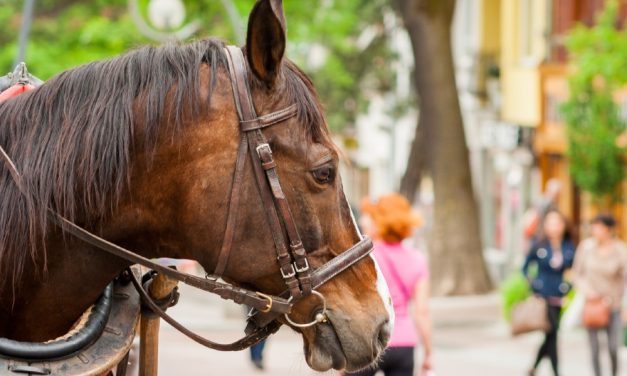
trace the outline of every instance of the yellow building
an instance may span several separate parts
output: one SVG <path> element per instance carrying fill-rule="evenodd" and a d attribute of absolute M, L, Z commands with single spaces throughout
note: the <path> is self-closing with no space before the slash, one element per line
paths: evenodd
<path fill-rule="evenodd" d="M 525 212 L 538 194 L 539 180 L 534 172 L 531 137 L 533 128 L 539 123 L 539 111 L 538 68 L 544 59 L 543 31 L 547 24 L 538 20 L 547 18 L 545 6 L 548 0 L 460 0 L 457 5 L 453 45 L 458 50 L 457 63 L 457 78 L 473 168 L 475 187 L 481 209 L 482 232 L 488 263 L 496 280 L 507 275 L 511 269 L 517 267 L 516 258 L 523 254 L 522 221 Z M 538 38 L 526 38 L 530 33 Z"/>
<path fill-rule="evenodd" d="M 570 176 L 567 154 L 567 141 L 564 124 L 559 113 L 559 105 L 568 98 L 568 64 L 563 42 L 566 33 L 579 22 L 592 25 L 596 14 L 603 6 L 603 1 L 585 0 L 500 0 L 501 22 L 501 52 L 500 57 L 502 98 L 501 117 L 504 121 L 534 128 L 533 147 L 540 176 L 540 185 L 543 189 L 550 178 L 560 180 L 562 188 L 557 207 L 576 224 L 576 232 L 598 212 L 598 207 L 588 195 L 581 192 L 574 185 Z M 612 213 L 619 219 L 621 235 L 627 234 L 627 218 L 623 218 L 627 210 L 626 204 L 616 204 Z M 627 94 L 617 93 L 617 101 L 625 101 Z M 627 184 L 623 185 L 622 197 L 627 197 Z M 627 6 L 623 6 L 621 17 L 625 18 Z"/>
<path fill-rule="evenodd" d="M 541 121 L 540 78 L 540 65 L 547 60 L 548 48 L 547 38 L 550 26 L 550 0 L 500 0 L 501 30 L 501 52 L 500 56 L 501 70 L 502 105 L 501 114 L 503 120 L 509 122 L 530 127 L 537 127 Z"/>

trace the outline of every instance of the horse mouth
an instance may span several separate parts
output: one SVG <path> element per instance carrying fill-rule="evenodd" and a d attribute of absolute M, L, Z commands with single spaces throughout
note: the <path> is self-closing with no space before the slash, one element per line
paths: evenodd
<path fill-rule="evenodd" d="M 307 362 L 311 368 L 317 371 L 322 372 L 328 371 L 332 368 L 336 370 L 340 370 L 346 368 L 347 360 L 342 344 L 330 318 L 327 322 L 319 324 L 315 327 L 315 336 L 312 344 L 308 344 L 309 341 L 305 341 L 305 350 Z"/>
<path fill-rule="evenodd" d="M 339 312 L 328 312 L 328 321 L 314 326 L 314 336 L 308 340 L 305 337 L 305 353 L 307 362 L 312 369 L 323 372 L 333 369 L 340 370 L 345 369 L 351 372 L 369 367 L 376 361 L 383 352 L 389 340 L 391 328 L 387 320 L 381 323 L 373 338 L 369 339 L 363 337 L 363 332 L 355 333 L 355 327 L 350 324 L 350 319 Z"/>

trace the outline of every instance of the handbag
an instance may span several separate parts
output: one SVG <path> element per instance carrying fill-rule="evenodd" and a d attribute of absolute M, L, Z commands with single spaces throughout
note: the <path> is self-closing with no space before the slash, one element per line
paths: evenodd
<path fill-rule="evenodd" d="M 537 296 L 532 296 L 513 307 L 511 317 L 511 333 L 514 336 L 535 331 L 542 331 L 547 332 L 552 328 L 548 318 L 548 309 L 546 300 Z"/>
<path fill-rule="evenodd" d="M 562 317 L 561 322 L 561 327 L 568 330 L 576 328 L 582 326 L 583 322 L 583 313 L 586 299 L 582 293 L 576 292 L 574 298 L 567 307 Z"/>
<path fill-rule="evenodd" d="M 605 328 L 609 326 L 611 311 L 611 306 L 607 299 L 601 298 L 597 298 L 593 299 L 587 299 L 584 306 L 583 321 L 585 327 L 591 329 Z"/>

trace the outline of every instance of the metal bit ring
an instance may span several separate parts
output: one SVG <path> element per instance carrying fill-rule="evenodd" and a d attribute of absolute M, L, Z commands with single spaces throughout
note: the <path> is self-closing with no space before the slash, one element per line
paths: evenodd
<path fill-rule="evenodd" d="M 312 294 L 316 296 L 322 301 L 323 305 L 322 312 L 317 313 L 314 320 L 308 323 L 303 324 L 292 321 L 287 313 L 284 316 L 287 322 L 291 325 L 298 328 L 306 328 L 311 327 L 317 324 L 327 322 L 327 318 L 326 314 L 327 310 L 326 300 L 324 296 L 320 293 L 312 289 Z"/>

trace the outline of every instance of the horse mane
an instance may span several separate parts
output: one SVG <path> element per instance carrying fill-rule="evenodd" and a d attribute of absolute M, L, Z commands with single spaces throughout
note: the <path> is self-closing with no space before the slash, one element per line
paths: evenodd
<path fill-rule="evenodd" d="M 52 208 L 70 220 L 90 224 L 112 212 L 122 194 L 128 189 L 134 148 L 139 147 L 154 151 L 160 132 L 177 132 L 185 125 L 194 123 L 208 105 L 217 81 L 213 79 L 220 68 L 227 70 L 223 41 L 207 39 L 183 45 L 172 43 L 160 47 L 146 46 L 111 59 L 91 63 L 60 73 L 37 89 L 0 103 L 0 142 L 20 170 L 27 195 L 20 193 L 6 168 L 0 162 L 0 277 L 0 292 L 11 281 L 14 289 L 27 264 L 45 273 L 47 261 L 45 239 L 51 227 L 47 209 Z M 330 140 L 319 102 L 310 79 L 292 63 L 286 60 L 283 71 L 287 100 L 300 105 L 299 118 L 310 138 L 325 143 Z M 207 100 L 201 100 L 200 68 L 203 63 L 211 68 L 211 76 Z M 140 127 L 143 141 L 136 145 L 135 127 Z"/>

